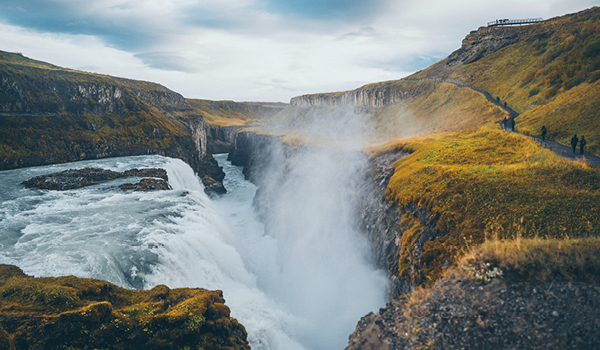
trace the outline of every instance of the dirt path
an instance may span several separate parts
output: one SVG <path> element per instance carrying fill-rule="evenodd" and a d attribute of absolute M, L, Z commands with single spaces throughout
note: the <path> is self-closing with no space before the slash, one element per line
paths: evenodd
<path fill-rule="evenodd" d="M 575 153 L 573 153 L 572 148 L 560 144 L 556 142 L 547 140 L 543 141 L 539 138 L 522 134 L 517 131 L 513 131 L 528 137 L 538 142 L 543 147 L 550 150 L 563 157 L 573 160 L 579 160 L 584 159 L 587 164 L 594 167 L 600 168 L 600 158 L 590 153 L 584 153 L 582 156 L 578 147 Z M 453 84 L 461 88 L 467 88 L 483 94 L 487 100 L 503 109 L 509 113 L 510 118 L 516 118 L 520 115 L 506 104 L 506 106 L 491 96 L 488 92 L 466 85 L 459 81 L 453 80 L 438 80 L 430 79 L 433 81 L 439 81 Z M 507 132 L 513 132 L 503 127 L 501 121 L 499 124 L 502 129 Z"/>

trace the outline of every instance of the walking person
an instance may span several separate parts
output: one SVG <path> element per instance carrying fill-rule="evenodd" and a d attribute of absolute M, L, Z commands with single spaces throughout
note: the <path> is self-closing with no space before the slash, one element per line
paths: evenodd
<path fill-rule="evenodd" d="M 580 141 L 579 140 L 580 148 L 580 154 L 583 155 L 584 153 L 584 147 L 586 144 L 587 143 L 586 140 L 585 140 L 583 135 L 582 134 Z"/>
<path fill-rule="evenodd" d="M 510 121 L 511 132 L 512 130 L 514 133 L 515 124 L 515 120 L 514 118 L 510 118 L 509 122 Z"/>
<path fill-rule="evenodd" d="M 545 137 L 547 133 L 547 130 L 544 124 L 541 129 L 542 142 L 543 141 L 545 141 Z"/>
<path fill-rule="evenodd" d="M 571 138 L 571 144 L 574 155 L 575 153 L 576 147 L 578 142 L 578 138 L 576 134 Z"/>
<path fill-rule="evenodd" d="M 507 126 L 508 119 L 505 117 L 502 122 L 503 128 L 506 132 Z"/>

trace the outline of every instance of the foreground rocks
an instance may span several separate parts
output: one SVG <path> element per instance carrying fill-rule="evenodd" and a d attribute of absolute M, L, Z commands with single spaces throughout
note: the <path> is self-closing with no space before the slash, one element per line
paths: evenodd
<path fill-rule="evenodd" d="M 124 172 L 117 172 L 109 170 L 96 168 L 84 168 L 82 169 L 71 169 L 60 172 L 37 176 L 22 183 L 25 187 L 30 188 L 53 190 L 58 190 L 63 191 L 93 185 L 99 182 L 120 178 L 135 177 L 140 177 L 145 178 L 135 184 L 124 184 L 118 187 L 124 190 L 146 191 L 157 190 L 169 190 L 168 178 L 166 170 L 158 168 L 136 169 L 131 169 Z"/>
<path fill-rule="evenodd" d="M 399 349 L 597 349 L 600 344 L 600 286 L 578 282 L 560 281 L 547 282 L 533 281 L 513 281 L 497 278 L 488 283 L 484 283 L 462 278 L 454 274 L 436 283 L 432 290 L 391 302 L 376 314 L 371 313 L 361 319 L 354 333 L 350 336 L 348 350 L 367 349 L 394 350 Z"/>
<path fill-rule="evenodd" d="M 230 316 L 230 310 L 224 303 L 222 292 L 195 288 L 170 289 L 162 284 L 150 290 L 128 290 L 100 280 L 79 278 L 71 276 L 54 278 L 33 278 L 24 274 L 19 268 L 9 265 L 0 265 L 0 349 L 189 349 L 250 349 L 247 340 L 247 334 L 243 326 Z"/>

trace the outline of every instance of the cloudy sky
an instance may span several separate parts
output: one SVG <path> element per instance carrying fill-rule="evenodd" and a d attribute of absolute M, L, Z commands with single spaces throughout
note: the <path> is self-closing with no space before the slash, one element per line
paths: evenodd
<path fill-rule="evenodd" d="M 500 18 L 554 17 L 600 5 L 599 0 L 270 0 L 0 0 L 0 51 L 20 52 L 28 57 L 75 69 L 157 82 L 188 97 L 218 100 L 288 102 L 291 97 L 303 94 L 354 89 L 367 83 L 401 78 L 440 60 L 459 47 L 465 35 L 490 21 Z"/>

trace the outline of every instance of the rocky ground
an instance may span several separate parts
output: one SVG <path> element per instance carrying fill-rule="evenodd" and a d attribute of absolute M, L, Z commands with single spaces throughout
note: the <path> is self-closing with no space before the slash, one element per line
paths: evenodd
<path fill-rule="evenodd" d="M 542 282 L 536 281 L 516 281 L 509 278 L 495 278 L 486 283 L 463 278 L 454 273 L 438 282 L 430 291 L 421 291 L 410 297 L 391 302 L 376 314 L 371 313 L 361 319 L 354 333 L 350 336 L 348 350 L 369 349 L 389 350 L 403 349 L 600 349 L 600 286 L 582 283 L 565 281 Z"/>
<path fill-rule="evenodd" d="M 71 169 L 60 172 L 35 177 L 23 182 L 24 187 L 31 188 L 53 190 L 68 190 L 96 184 L 100 182 L 114 179 L 132 177 L 143 177 L 141 181 L 135 184 L 127 183 L 118 187 L 124 190 L 146 191 L 157 190 L 169 190 L 168 178 L 166 170 L 158 168 L 136 169 L 131 169 L 124 172 L 117 172 L 109 170 L 96 168 L 84 168 L 82 169 Z"/>

